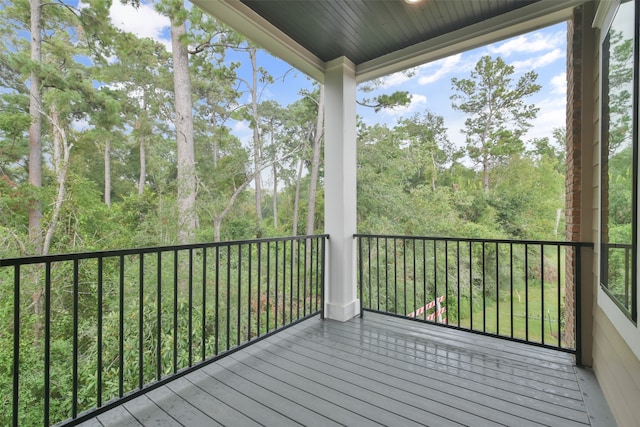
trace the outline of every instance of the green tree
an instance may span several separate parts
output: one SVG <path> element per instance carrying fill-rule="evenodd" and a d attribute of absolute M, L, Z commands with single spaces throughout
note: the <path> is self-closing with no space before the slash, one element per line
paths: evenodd
<path fill-rule="evenodd" d="M 417 186 L 427 182 L 433 191 L 436 191 L 436 185 L 439 174 L 443 172 L 458 158 L 459 154 L 452 143 L 448 140 L 447 130 L 444 124 L 444 118 L 427 110 L 422 116 L 416 114 L 410 118 L 402 120 L 395 129 L 407 143 L 406 151 L 410 161 L 409 165 L 415 171 L 411 179 Z"/>
<path fill-rule="evenodd" d="M 483 188 L 485 193 L 489 193 L 489 175 L 491 168 L 501 160 L 523 152 L 524 146 L 521 137 L 531 126 L 531 122 L 536 116 L 539 109 L 532 104 L 526 104 L 525 99 L 540 90 L 541 86 L 535 83 L 538 75 L 532 70 L 526 73 L 514 82 L 514 67 L 505 63 L 500 57 L 494 59 L 489 56 L 484 56 L 478 62 L 468 79 L 452 78 L 452 87 L 455 92 L 451 97 L 453 109 L 469 114 L 465 123 L 467 151 L 470 158 L 481 165 Z"/>

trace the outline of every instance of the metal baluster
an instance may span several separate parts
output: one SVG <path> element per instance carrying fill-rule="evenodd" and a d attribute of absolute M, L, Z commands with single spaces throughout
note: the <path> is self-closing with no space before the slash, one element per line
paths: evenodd
<path fill-rule="evenodd" d="M 283 241 L 283 252 L 282 269 L 283 267 L 282 282 L 282 326 L 286 325 L 286 300 L 287 274 L 286 268 L 287 264 L 286 259 L 287 261 L 287 245 L 285 241 Z"/>
<path fill-rule="evenodd" d="M 486 332 L 486 267 L 485 263 L 486 253 L 486 242 L 482 242 L 482 264 L 481 262 L 482 268 L 482 294 L 483 316 L 483 332 Z"/>
<path fill-rule="evenodd" d="M 414 312 L 418 309 L 416 304 L 417 300 L 416 286 L 417 282 L 416 277 L 416 240 L 414 239 L 412 240 L 413 252 L 413 310 Z"/>
<path fill-rule="evenodd" d="M 404 238 L 402 241 L 403 259 L 403 293 L 404 299 L 403 304 L 404 316 L 407 316 L 407 267 L 406 256 L 407 242 Z"/>
<path fill-rule="evenodd" d="M 398 314 L 398 310 L 397 285 L 397 239 L 393 237 L 394 249 L 393 253 L 394 259 L 393 269 L 394 275 L 394 311 L 397 315 Z"/>
<path fill-rule="evenodd" d="M 448 310 L 448 304 L 449 282 L 449 264 L 448 260 L 449 256 L 449 244 L 448 246 L 449 241 L 445 239 L 445 298 L 444 302 L 445 302 L 444 306 L 446 309 L 445 313 L 447 313 L 446 316 L 447 321 L 443 323 L 449 324 L 448 323 L 448 318 L 449 316 L 447 312 Z"/>
<path fill-rule="evenodd" d="M 156 358 L 157 362 L 156 371 L 156 380 L 159 381 L 162 376 L 162 352 L 161 354 L 162 346 L 162 261 L 162 253 L 157 251 L 157 314 L 157 333 Z"/>
<path fill-rule="evenodd" d="M 143 329 L 144 325 L 144 321 L 143 317 L 144 311 L 144 253 L 139 253 L 139 291 L 138 334 L 139 334 L 138 339 L 138 388 L 142 390 L 144 383 L 144 350 L 144 333 Z"/>
<path fill-rule="evenodd" d="M 220 247 L 217 245 L 215 248 L 215 260 L 216 258 L 215 266 L 215 296 L 214 319 L 215 323 L 214 325 L 215 333 L 214 354 L 218 356 L 219 350 L 219 307 L 220 299 L 219 301 L 220 287 L 219 277 L 220 267 Z"/>
<path fill-rule="evenodd" d="M 423 302 L 422 307 L 426 307 L 427 303 L 427 287 L 426 274 L 427 270 L 426 257 L 427 250 L 426 249 L 426 239 L 422 239 L 423 247 Z M 426 310 L 423 310 L 423 320 L 426 320 Z"/>
<path fill-rule="evenodd" d="M 50 426 L 50 366 L 51 344 L 51 262 L 45 262 L 45 328 L 44 371 L 44 426 Z M 102 373 L 101 358 L 101 340 L 102 336 L 101 319 L 101 309 L 99 306 L 98 311 L 98 360 L 98 392 L 97 394 L 98 406 L 101 406 L 102 397 L 101 394 L 101 377 Z M 101 278 L 102 259 L 100 257 L 98 266 L 99 270 L 98 295 L 98 303 L 100 307 L 102 297 Z"/>
<path fill-rule="evenodd" d="M 545 289 L 544 285 L 545 280 L 544 269 L 544 245 L 541 244 L 540 247 L 541 255 L 540 253 L 541 261 L 541 271 L 540 275 L 541 275 L 540 281 L 541 291 L 541 309 L 540 313 L 541 323 L 541 331 L 542 335 L 541 338 L 542 344 L 545 344 L 544 320 L 544 299 Z"/>
<path fill-rule="evenodd" d="M 18 427 L 19 423 L 19 383 L 20 361 L 20 278 L 20 264 L 14 266 L 14 308 L 13 331 L 13 403 L 13 415 L 12 419 L 14 427 Z"/>
<path fill-rule="evenodd" d="M 362 237 L 357 237 L 358 251 L 358 261 L 359 283 L 360 310 L 360 318 L 364 317 L 363 316 L 364 296 L 363 289 L 364 285 L 363 280 L 364 280 L 363 275 L 364 268 L 363 263 L 363 250 Z"/>
<path fill-rule="evenodd" d="M 271 279 L 270 256 L 270 242 L 267 242 L 267 268 L 266 266 L 267 272 L 267 287 L 266 310 L 266 332 L 268 333 L 270 329 L 270 322 L 269 324 L 270 316 L 270 285 Z"/>
<path fill-rule="evenodd" d="M 278 269 L 279 265 L 278 260 L 279 256 L 278 249 L 278 240 L 275 243 L 275 298 L 274 321 L 274 328 L 278 328 L 278 305 L 279 301 L 278 288 Z"/>
<path fill-rule="evenodd" d="M 561 322 L 560 320 L 561 316 L 561 248 L 559 244 L 557 247 L 557 284 L 556 288 L 557 300 L 557 319 L 558 341 L 558 348 L 562 348 L 561 337 L 562 337 Z"/>
<path fill-rule="evenodd" d="M 206 306 L 207 288 L 207 248 L 203 246 L 202 251 L 202 307 L 201 330 L 202 337 L 201 344 L 201 358 L 203 362 L 206 358 L 206 337 L 207 339 L 206 330 L 206 312 L 207 304 Z"/>
<path fill-rule="evenodd" d="M 173 283 L 173 310 L 174 308 L 173 315 L 173 369 L 174 375 L 178 370 L 178 306 L 179 308 L 178 299 L 179 277 L 178 272 L 179 258 L 178 251 L 174 249 L 173 254 L 174 261 L 173 264 L 173 276 L 174 274 Z"/>
<path fill-rule="evenodd" d="M 377 311 L 380 311 L 380 254 L 379 241 L 379 237 L 376 237 L 376 276 L 377 284 L 376 282 L 377 296 Z"/>
<path fill-rule="evenodd" d="M 251 305 L 252 297 L 251 299 L 252 293 L 252 250 L 253 244 L 249 242 L 248 247 L 248 279 L 247 277 L 248 285 L 248 297 L 247 304 L 248 302 L 247 311 L 247 341 L 251 341 L 251 333 L 252 329 L 251 318 L 251 313 L 252 309 Z"/>
<path fill-rule="evenodd" d="M 257 246 L 257 295 L 258 293 L 257 300 L 257 312 L 256 316 L 257 320 L 257 337 L 261 336 L 261 323 L 260 325 L 261 317 L 261 284 L 262 272 L 261 268 L 262 264 L 262 243 L 258 241 Z"/>
<path fill-rule="evenodd" d="M 500 320 L 499 322 L 500 314 L 500 290 L 499 273 L 500 275 L 499 268 L 499 246 L 497 241 L 495 245 L 496 261 L 496 269 L 495 273 L 496 287 L 496 334 L 500 335 Z"/>
<path fill-rule="evenodd" d="M 368 280 L 369 294 L 368 292 L 369 301 L 368 308 L 373 308 L 372 303 L 371 280 L 372 267 L 371 262 L 371 238 L 369 237 L 367 238 L 368 258 Z M 364 286 L 364 281 L 361 275 L 361 306 L 363 305 L 362 301 L 363 301 L 362 289 Z M 362 243 L 362 238 L 357 239 Z M 362 314 L 362 307 L 361 309 L 361 316 Z M 360 256 L 362 257 L 362 253 Z"/>
<path fill-rule="evenodd" d="M 513 293 L 514 289 L 513 270 L 513 243 L 509 243 L 510 249 L 510 337 L 513 338 L 514 334 L 514 320 Z"/>
<path fill-rule="evenodd" d="M 119 367 L 119 398 L 123 397 L 124 393 L 124 295 L 124 255 L 120 255 L 119 262 L 119 361 L 118 359 Z"/>
<path fill-rule="evenodd" d="M 303 315 L 306 316 L 307 312 L 307 306 L 306 302 L 307 298 L 307 271 L 306 267 L 307 249 L 307 239 L 303 240 L 304 247 L 303 280 Z M 311 259 L 313 262 L 313 242 L 312 240 L 311 251 Z M 312 281 L 314 280 L 310 277 L 309 284 L 311 292 Z M 313 267 L 311 273 L 313 275 Z M 311 312 L 311 306 L 310 309 Z M 311 295 L 310 298 L 311 300 Z"/>
<path fill-rule="evenodd" d="M 324 313 L 325 307 L 325 299 L 324 301 L 325 293 L 325 269 L 326 249 L 325 244 L 326 246 L 326 238 L 322 238 L 321 244 L 322 246 L 322 251 L 320 256 L 321 260 L 321 267 L 319 273 L 321 278 L 320 282 L 321 288 L 321 319 L 324 319 L 325 315 Z"/>
<path fill-rule="evenodd" d="M 433 246 L 434 268 L 434 301 L 437 301 L 438 296 L 437 285 L 437 264 L 438 266 L 437 259 L 437 242 L 434 238 L 433 242 Z M 434 308 L 437 310 L 437 304 Z M 434 318 L 437 320 L 437 317 Z"/>
<path fill-rule="evenodd" d="M 388 253 L 388 238 L 385 237 L 385 291 L 385 311 L 389 311 L 389 303 L 388 282 L 389 284 L 388 278 L 388 274 L 389 270 L 388 266 L 389 262 Z"/>
<path fill-rule="evenodd" d="M 293 321 L 293 292 L 294 286 L 293 288 L 294 274 L 294 246 L 295 238 L 290 241 L 291 245 L 290 252 L 290 292 L 289 297 L 290 301 L 289 308 L 289 322 Z M 297 298 L 297 293 L 296 296 Z"/>
<path fill-rule="evenodd" d="M 78 317 L 79 307 L 79 263 L 78 259 L 74 259 L 73 262 L 73 329 L 72 366 L 72 418 L 76 418 L 78 413 L 78 360 L 79 344 L 78 333 L 79 321 Z"/>
<path fill-rule="evenodd" d="M 190 248 L 188 252 L 189 257 L 189 261 L 188 266 L 189 266 L 188 277 L 188 365 L 190 368 L 193 364 L 193 272 L 194 267 L 193 264 L 193 249 Z"/>
<path fill-rule="evenodd" d="M 473 271 L 472 248 L 472 241 L 469 241 L 469 266 L 470 288 L 470 329 L 473 330 L 473 287 L 474 289 L 473 282 Z"/>
<path fill-rule="evenodd" d="M 237 296 L 237 314 L 236 318 L 237 322 L 236 341 L 236 345 L 240 345 L 241 339 L 241 305 L 242 271 L 242 244 L 238 244 L 238 279 L 237 283 L 238 287 Z"/>
<path fill-rule="evenodd" d="M 457 241 L 457 296 L 457 325 L 459 328 L 461 323 L 460 320 L 460 294 L 461 290 L 460 285 L 460 274 L 461 270 L 460 263 L 460 241 Z"/>
<path fill-rule="evenodd" d="M 305 239 L 302 241 L 298 241 L 296 245 L 296 257 L 297 261 L 296 265 L 297 277 L 297 305 L 296 318 L 299 319 L 300 317 L 300 281 L 301 283 L 300 268 L 301 263 L 300 260 L 300 251 L 301 243 L 307 240 Z M 303 286 L 303 294 L 304 292 L 304 284 Z M 304 317 L 304 310 L 303 315 Z"/>
<path fill-rule="evenodd" d="M 315 312 L 318 312 L 319 308 L 321 311 L 321 318 L 324 319 L 324 282 L 325 254 L 326 256 L 325 249 L 326 238 L 315 238 L 315 287 Z M 312 248 L 314 246 L 312 242 Z"/>
<path fill-rule="evenodd" d="M 225 351 L 229 350 L 231 346 L 230 337 L 230 323 L 231 289 L 231 247 L 227 244 L 227 263 L 226 280 L 227 284 L 226 295 L 226 346 Z"/>
<path fill-rule="evenodd" d="M 527 342 L 529 339 L 529 310 L 528 285 L 529 273 L 528 260 L 528 244 L 525 244 L 525 338 Z"/>

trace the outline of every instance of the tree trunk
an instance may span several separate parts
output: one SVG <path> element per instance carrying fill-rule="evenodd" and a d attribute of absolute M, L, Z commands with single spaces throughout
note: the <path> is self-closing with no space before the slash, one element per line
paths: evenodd
<path fill-rule="evenodd" d="M 249 185 L 251 181 L 251 178 L 249 178 L 241 185 L 237 187 L 232 195 L 229 200 L 226 206 L 221 213 L 215 216 L 212 216 L 212 220 L 214 224 L 214 242 L 219 242 L 221 237 L 221 225 L 223 220 L 229 213 L 240 195 Z M 259 173 L 262 171 L 259 170 L 254 173 Z"/>
<path fill-rule="evenodd" d="M 258 70 L 256 60 L 257 49 L 252 47 L 249 51 L 252 69 L 251 105 L 251 110 L 253 134 L 254 154 L 254 169 L 259 170 L 261 159 L 261 144 L 258 126 L 258 119 L 257 86 L 257 76 Z M 263 219 L 262 214 L 261 174 L 255 174 L 255 196 L 256 210 L 258 221 L 261 223 Z"/>
<path fill-rule="evenodd" d="M 222 220 L 225 218 L 221 217 L 217 217 L 213 219 L 214 227 L 214 242 L 220 242 L 221 236 L 221 226 Z"/>
<path fill-rule="evenodd" d="M 491 125 L 493 117 L 493 110 L 490 106 L 489 112 L 481 138 L 482 155 L 483 175 L 483 187 L 485 194 L 489 194 L 489 154 L 487 144 L 487 140 L 489 137 L 489 129 Z"/>
<path fill-rule="evenodd" d="M 146 153 L 145 138 L 141 136 L 140 141 L 139 151 L 140 159 L 140 165 L 138 187 L 138 195 L 142 195 L 144 193 L 144 189 L 146 178 Z"/>
<path fill-rule="evenodd" d="M 189 71 L 187 47 L 180 41 L 186 34 L 186 22 L 176 22 L 176 17 L 171 17 L 171 36 L 173 53 L 175 109 L 176 117 L 175 122 L 177 141 L 177 181 L 178 229 L 178 243 L 183 244 L 194 242 L 197 221 L 195 205 L 196 195 L 195 157 L 191 89 L 191 84 Z"/>
<path fill-rule="evenodd" d="M 107 138 L 105 142 L 104 161 L 104 201 L 107 206 L 111 208 L 111 176 L 110 147 L 110 140 Z"/>
<path fill-rule="evenodd" d="M 486 151 L 483 155 L 483 187 L 485 194 L 489 194 L 489 160 Z"/>
<path fill-rule="evenodd" d="M 431 156 L 433 171 L 431 177 L 431 183 L 432 191 L 435 192 L 436 190 L 436 183 L 437 169 L 437 165 L 435 159 L 434 152 L 432 151 L 430 152 Z"/>
<path fill-rule="evenodd" d="M 29 160 L 28 169 L 30 186 L 41 188 L 42 184 L 42 158 L 41 135 L 41 100 L 39 71 L 34 66 L 41 64 L 41 0 L 30 0 L 31 26 L 31 59 L 34 67 L 30 76 L 30 92 L 29 113 L 31 117 L 31 123 L 29 129 Z M 41 223 L 42 211 L 42 201 L 38 199 L 30 201 L 29 214 L 29 237 L 36 251 L 40 253 L 42 237 Z"/>
<path fill-rule="evenodd" d="M 324 85 L 320 85 L 320 90 L 318 104 L 318 112 L 316 126 L 316 130 L 313 142 L 313 156 L 312 160 L 310 181 L 309 188 L 309 200 L 306 230 L 306 235 L 310 235 L 314 234 L 315 212 L 315 205 L 318 179 L 321 153 L 324 127 Z"/>
<path fill-rule="evenodd" d="M 45 236 L 42 252 L 43 255 L 47 255 L 49 251 L 54 232 L 58 221 L 63 203 L 66 196 L 66 182 L 71 148 L 73 144 L 69 144 L 57 110 L 54 104 L 51 108 L 50 120 L 53 128 L 53 145 L 54 149 L 53 156 L 53 161 L 56 178 L 57 187 L 57 194 L 54 203 L 52 217 Z"/>
<path fill-rule="evenodd" d="M 303 162 L 301 158 L 299 161 L 298 172 L 296 182 L 296 186 L 294 202 L 293 220 L 292 233 L 293 237 L 298 235 L 298 224 L 299 210 L 300 192 L 301 182 L 303 167 Z"/>
<path fill-rule="evenodd" d="M 273 213 L 274 229 L 277 230 L 278 226 L 278 212 L 277 207 L 278 193 L 277 176 L 278 178 L 277 171 L 277 164 L 274 163 L 273 168 L 273 194 L 272 198 L 273 206 Z"/>

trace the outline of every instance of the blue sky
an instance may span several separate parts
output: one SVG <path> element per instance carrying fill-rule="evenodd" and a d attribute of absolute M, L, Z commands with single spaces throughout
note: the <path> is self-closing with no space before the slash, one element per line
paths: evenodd
<path fill-rule="evenodd" d="M 406 74 L 398 73 L 382 78 L 382 86 L 376 93 L 390 93 L 397 90 L 407 91 L 412 94 L 412 103 L 407 107 L 375 113 L 369 108 L 359 107 L 358 113 L 367 124 L 382 123 L 392 126 L 400 119 L 423 113 L 427 110 L 444 117 L 445 125 L 449 130 L 449 138 L 458 145 L 464 144 L 464 136 L 460 131 L 464 126 L 464 115 L 451 109 L 451 81 L 452 77 L 467 78 L 478 60 L 484 55 L 499 56 L 516 69 L 516 79 L 524 72 L 535 70 L 539 76 L 537 82 L 543 87 L 539 93 L 531 97 L 530 101 L 540 108 L 537 118 L 525 139 L 529 140 L 536 137 L 551 137 L 554 127 L 565 127 L 566 77 L 566 23 L 561 23 L 553 26 L 456 55 L 417 67 L 410 79 Z M 132 32 L 142 37 L 151 37 L 171 48 L 168 28 L 169 20 L 155 12 L 151 3 L 143 3 L 138 11 L 115 0 L 111 10 L 111 21 L 121 29 Z M 299 90 L 311 88 L 312 83 L 304 74 L 296 70 L 290 71 L 289 65 L 263 51 L 258 56 L 258 64 L 266 69 L 275 78 L 286 75 L 284 80 L 280 79 L 263 90 L 261 100 L 274 99 L 284 106 L 297 99 Z M 248 123 L 238 122 L 233 125 L 235 134 L 244 141 L 251 137 Z M 246 53 L 229 54 L 229 59 L 246 63 L 241 72 L 246 78 L 250 71 Z M 242 101 L 248 101 L 248 93 Z"/>
<path fill-rule="evenodd" d="M 392 124 L 399 119 L 428 110 L 444 117 L 445 125 L 449 130 L 449 138 L 458 144 L 464 144 L 464 136 L 460 131 L 464 126 L 465 115 L 451 109 L 452 77 L 467 78 L 477 62 L 483 55 L 499 56 L 515 68 L 515 81 L 524 73 L 534 69 L 538 74 L 538 82 L 542 87 L 540 92 L 529 98 L 529 102 L 533 103 L 540 108 L 538 116 L 527 136 L 527 140 L 537 137 L 551 137 L 554 127 L 565 127 L 566 81 L 566 23 L 562 23 L 529 33 L 423 65 L 414 69 L 415 75 L 409 79 L 404 73 L 397 73 L 383 78 L 385 91 L 404 90 L 413 94 L 412 104 L 407 108 L 383 111 L 376 114 L 363 108 L 358 111 L 368 123 L 382 122 Z"/>

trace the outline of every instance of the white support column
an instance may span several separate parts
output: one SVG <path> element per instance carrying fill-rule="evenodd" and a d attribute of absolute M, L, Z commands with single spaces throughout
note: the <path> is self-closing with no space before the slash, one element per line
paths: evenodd
<path fill-rule="evenodd" d="M 356 90 L 355 65 L 343 56 L 328 63 L 325 76 L 325 229 L 330 236 L 328 256 L 327 292 L 325 294 L 325 314 L 327 318 L 345 321 L 359 314 L 359 304 L 356 289 L 355 242 L 353 236 L 357 231 L 356 214 Z"/>

